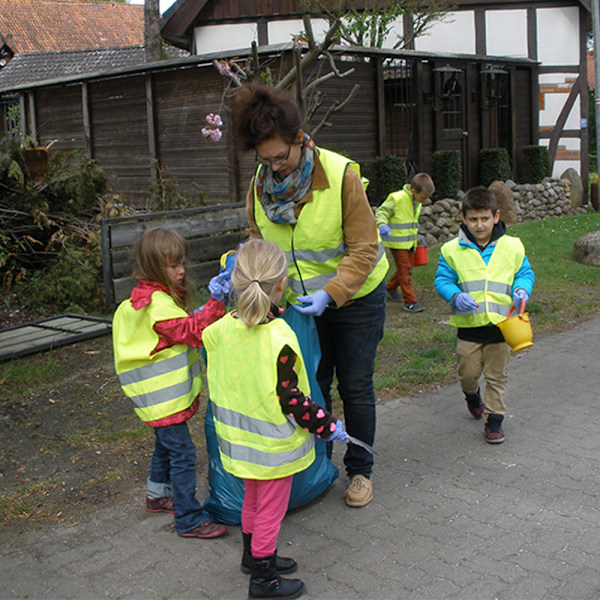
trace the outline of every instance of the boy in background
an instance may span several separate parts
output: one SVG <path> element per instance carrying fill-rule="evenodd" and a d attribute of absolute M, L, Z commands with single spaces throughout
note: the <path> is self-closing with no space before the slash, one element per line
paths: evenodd
<path fill-rule="evenodd" d="M 404 309 L 410 312 L 420 312 L 425 309 L 417 300 L 412 284 L 412 273 L 414 266 L 414 254 L 417 243 L 418 223 L 422 205 L 435 191 L 435 187 L 431 177 L 426 173 L 422 172 L 415 175 L 409 184 L 405 185 L 402 190 L 389 194 L 387 198 L 376 211 L 375 217 L 384 246 L 390 249 L 396 265 L 396 271 L 386 285 L 387 292 L 392 301 L 399 302 L 404 301 Z M 403 295 L 397 292 L 399 286 Z"/>
<path fill-rule="evenodd" d="M 508 361 L 511 350 L 496 324 L 506 318 L 512 305 L 519 311 L 531 294 L 535 277 L 520 239 L 506 235 L 506 226 L 501 220 L 495 196 L 485 186 L 469 189 L 462 204 L 463 223 L 457 237 L 445 243 L 442 247 L 435 278 L 436 291 L 452 308 L 450 324 L 457 327 L 457 344 L 458 374 L 469 412 L 476 418 L 485 417 L 484 437 L 488 443 L 502 443 L 504 439 L 502 424 L 506 410 L 505 401 Z M 479 381 L 482 371 L 486 382 L 484 404 L 480 394 Z"/>

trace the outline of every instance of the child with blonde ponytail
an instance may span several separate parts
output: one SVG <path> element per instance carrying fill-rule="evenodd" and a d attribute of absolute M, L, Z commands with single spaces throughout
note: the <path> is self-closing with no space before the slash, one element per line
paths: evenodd
<path fill-rule="evenodd" d="M 304 591 L 302 580 L 280 578 L 281 574 L 294 572 L 297 568 L 296 560 L 276 556 L 277 537 L 288 506 L 294 474 L 307 468 L 315 459 L 313 432 L 326 441 L 338 439 L 347 442 L 347 435 L 342 424 L 311 399 L 308 380 L 296 335 L 280 316 L 283 310 L 277 306 L 285 290 L 287 279 L 287 263 L 284 253 L 273 243 L 260 239 L 251 239 L 239 249 L 231 278 L 236 301 L 236 310 L 205 329 L 203 339 L 207 355 L 207 374 L 212 412 L 223 469 L 244 480 L 244 498 L 242 506 L 241 522 L 244 545 L 241 566 L 242 572 L 251 574 L 249 598 L 298 598 Z"/>

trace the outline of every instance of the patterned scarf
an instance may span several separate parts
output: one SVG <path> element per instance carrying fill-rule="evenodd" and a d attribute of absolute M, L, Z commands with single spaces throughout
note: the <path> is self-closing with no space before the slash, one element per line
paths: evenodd
<path fill-rule="evenodd" d="M 295 205 L 310 192 L 313 178 L 315 146 L 313 140 L 305 133 L 304 140 L 301 150 L 301 159 L 298 167 L 280 181 L 269 166 L 262 165 L 257 174 L 255 183 L 258 197 L 268 219 L 274 223 L 286 223 L 293 224 L 297 222 L 294 213 Z"/>

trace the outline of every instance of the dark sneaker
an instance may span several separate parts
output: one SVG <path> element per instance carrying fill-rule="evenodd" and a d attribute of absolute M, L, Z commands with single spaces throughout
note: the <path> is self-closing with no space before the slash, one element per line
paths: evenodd
<path fill-rule="evenodd" d="M 413 302 L 415 303 L 406 303 L 404 306 L 404 310 L 415 313 L 420 312 L 425 310 L 425 308 L 417 302 Z"/>
<path fill-rule="evenodd" d="M 146 511 L 153 513 L 162 513 L 175 514 L 175 509 L 172 495 L 168 497 L 165 497 L 153 499 L 148 497 L 146 499 Z"/>
<path fill-rule="evenodd" d="M 216 524 L 207 519 L 206 521 L 196 528 L 184 533 L 178 533 L 179 536 L 189 538 L 203 538 L 203 539 L 220 537 L 227 532 L 227 528 L 224 526 Z"/>
<path fill-rule="evenodd" d="M 401 296 L 397 290 L 391 290 L 386 288 L 386 290 L 390 299 L 395 302 L 402 302 L 403 300 L 402 296 Z"/>
<path fill-rule="evenodd" d="M 495 444 L 505 442 L 504 434 L 502 428 L 503 415 L 494 414 L 490 414 L 486 423 L 485 426 L 484 434 L 486 442 Z"/>
<path fill-rule="evenodd" d="M 479 389 L 475 394 L 465 394 L 465 398 L 467 403 L 468 409 L 472 416 L 477 419 L 481 418 L 484 409 L 484 405 L 481 398 Z"/>

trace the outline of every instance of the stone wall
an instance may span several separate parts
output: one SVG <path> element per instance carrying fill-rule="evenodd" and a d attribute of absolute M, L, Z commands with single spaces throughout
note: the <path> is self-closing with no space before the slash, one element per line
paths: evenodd
<path fill-rule="evenodd" d="M 540 184 L 516 184 L 511 181 L 504 183 L 494 182 L 504 187 L 507 194 L 512 193 L 516 218 L 516 222 L 534 221 L 552 217 L 560 217 L 568 214 L 588 212 L 585 207 L 571 208 L 571 186 L 569 181 L 565 179 L 553 179 L 547 178 Z M 461 204 L 460 200 L 450 199 L 442 199 L 433 203 L 429 200 L 423 204 L 419 225 L 419 231 L 430 247 L 440 244 L 457 235 L 462 219 L 460 208 Z M 465 194 L 460 192 L 462 198 Z"/>

